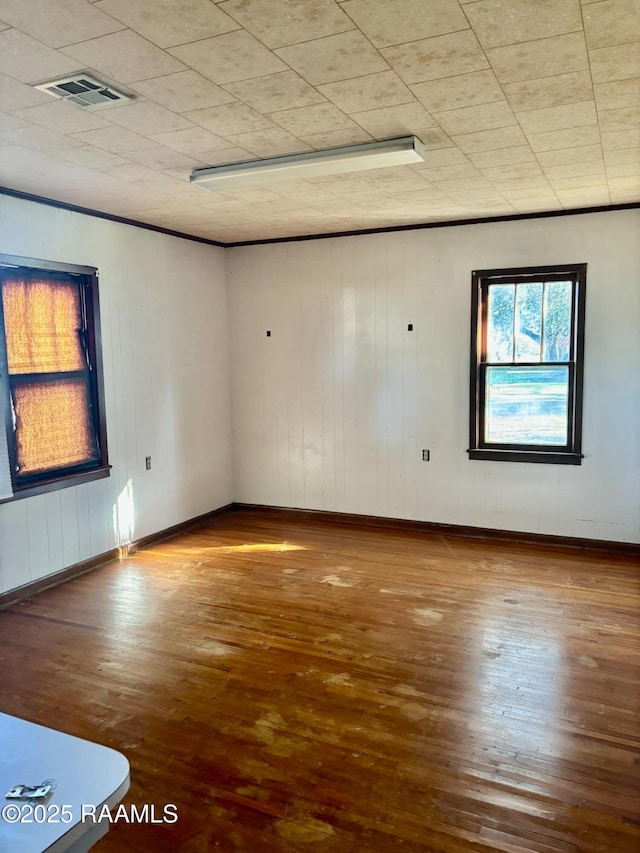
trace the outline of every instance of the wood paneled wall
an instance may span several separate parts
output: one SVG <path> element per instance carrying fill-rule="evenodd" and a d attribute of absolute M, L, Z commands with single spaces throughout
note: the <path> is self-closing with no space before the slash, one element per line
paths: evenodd
<path fill-rule="evenodd" d="M 232 497 L 230 449 L 229 382 L 224 250 L 120 224 L 0 195 L 0 252 L 43 259 L 97 266 L 99 274 L 109 453 L 112 466 L 111 478 L 0 506 L 0 591 L 6 591 L 105 552 L 133 538 L 139 538 L 229 503 Z M 152 457 L 152 470 L 145 470 L 145 456 Z"/>
<path fill-rule="evenodd" d="M 0 591 L 6 591 L 235 500 L 250 503 L 318 509 L 625 542 L 640 541 L 640 213 L 629 211 L 259 246 L 225 250 L 0 195 L 0 252 L 99 267 L 111 478 L 0 506 Z M 480 462 L 467 460 L 470 279 L 472 269 L 587 261 L 588 269 L 585 390 L 584 459 L 581 467 Z M 431 462 L 421 462 L 421 448 L 431 449 Z M 153 469 L 145 471 L 145 457 L 151 455 Z"/>
<path fill-rule="evenodd" d="M 241 502 L 348 512 L 566 536 L 640 542 L 640 214 L 638 210 L 228 249 L 227 276 L 230 307 L 232 405 L 234 436 L 234 499 Z M 473 269 L 588 262 L 583 460 L 581 467 L 468 461 L 470 282 Z M 431 450 L 431 462 L 421 462 L 422 448 Z"/>

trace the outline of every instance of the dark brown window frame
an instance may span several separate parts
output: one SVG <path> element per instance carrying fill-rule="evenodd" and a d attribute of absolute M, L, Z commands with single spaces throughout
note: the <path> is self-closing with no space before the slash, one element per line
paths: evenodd
<path fill-rule="evenodd" d="M 580 465 L 582 458 L 582 421 L 584 354 L 584 333 L 587 263 L 473 271 L 472 276 L 471 348 L 470 363 L 470 433 L 468 454 L 470 459 L 485 460 Z M 489 443 L 484 440 L 485 406 L 485 376 L 487 367 L 493 365 L 487 361 L 487 319 L 488 289 L 491 284 L 502 284 L 536 282 L 542 281 L 572 281 L 572 323 L 569 362 L 562 362 L 569 367 L 569 397 L 567 421 L 568 444 L 562 447 L 537 444 L 501 444 Z M 528 366 L 528 362 L 514 362 L 513 366 Z M 498 364 L 504 368 L 512 362 Z M 542 361 L 534 364 L 546 364 Z"/>
<path fill-rule="evenodd" d="M 96 436 L 99 458 L 95 463 L 78 465 L 30 476 L 28 482 L 16 483 L 16 449 L 8 379 L 8 366 L 4 327 L 4 313 L 0 297 L 0 376 L 6 380 L 6 394 L 4 387 L 0 392 L 0 423 L 5 423 L 14 496 L 0 501 L 4 503 L 108 477 L 110 473 L 108 458 L 99 301 L 97 268 L 92 267 L 0 254 L 0 273 L 3 269 L 22 270 L 29 276 L 39 271 L 45 277 L 49 274 L 52 279 L 61 275 L 77 282 L 82 287 L 85 342 L 89 372 L 88 384 L 92 420 Z"/>

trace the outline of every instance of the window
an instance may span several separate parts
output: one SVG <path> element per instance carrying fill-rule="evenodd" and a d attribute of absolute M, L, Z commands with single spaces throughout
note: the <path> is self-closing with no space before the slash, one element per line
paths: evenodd
<path fill-rule="evenodd" d="M 586 264 L 562 266 L 476 271 L 472 278 L 471 392 L 469 455 L 471 459 L 569 464 L 581 465 L 582 387 Z"/>
<path fill-rule="evenodd" d="M 73 266 L 0 255 L 0 408 L 6 432 L 0 428 L 0 499 L 23 497 L 109 476 L 107 453 L 101 357 L 99 338 L 99 312 L 96 268 Z"/>

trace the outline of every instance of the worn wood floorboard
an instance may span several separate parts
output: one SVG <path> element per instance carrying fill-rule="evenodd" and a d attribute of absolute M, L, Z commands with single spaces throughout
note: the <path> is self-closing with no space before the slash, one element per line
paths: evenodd
<path fill-rule="evenodd" d="M 95 850 L 107 853 L 327 851 L 341 853 L 504 851 L 508 853 L 633 853 L 640 850 L 640 747 L 638 682 L 640 562 L 634 558 L 334 524 L 312 519 L 302 524 L 258 511 L 233 511 L 200 528 L 52 589 L 0 614 L 0 710 L 111 746 L 128 755 L 133 783 L 125 803 L 177 804 L 179 819 L 175 825 L 116 825 Z"/>

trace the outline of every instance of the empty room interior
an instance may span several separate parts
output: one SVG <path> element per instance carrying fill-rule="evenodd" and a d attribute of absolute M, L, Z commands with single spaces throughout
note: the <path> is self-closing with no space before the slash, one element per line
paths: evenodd
<path fill-rule="evenodd" d="M 640 13 L 634 0 L 0 0 L 0 850 L 4 853 L 208 853 L 396 853 L 636 853 L 640 842 Z"/>

